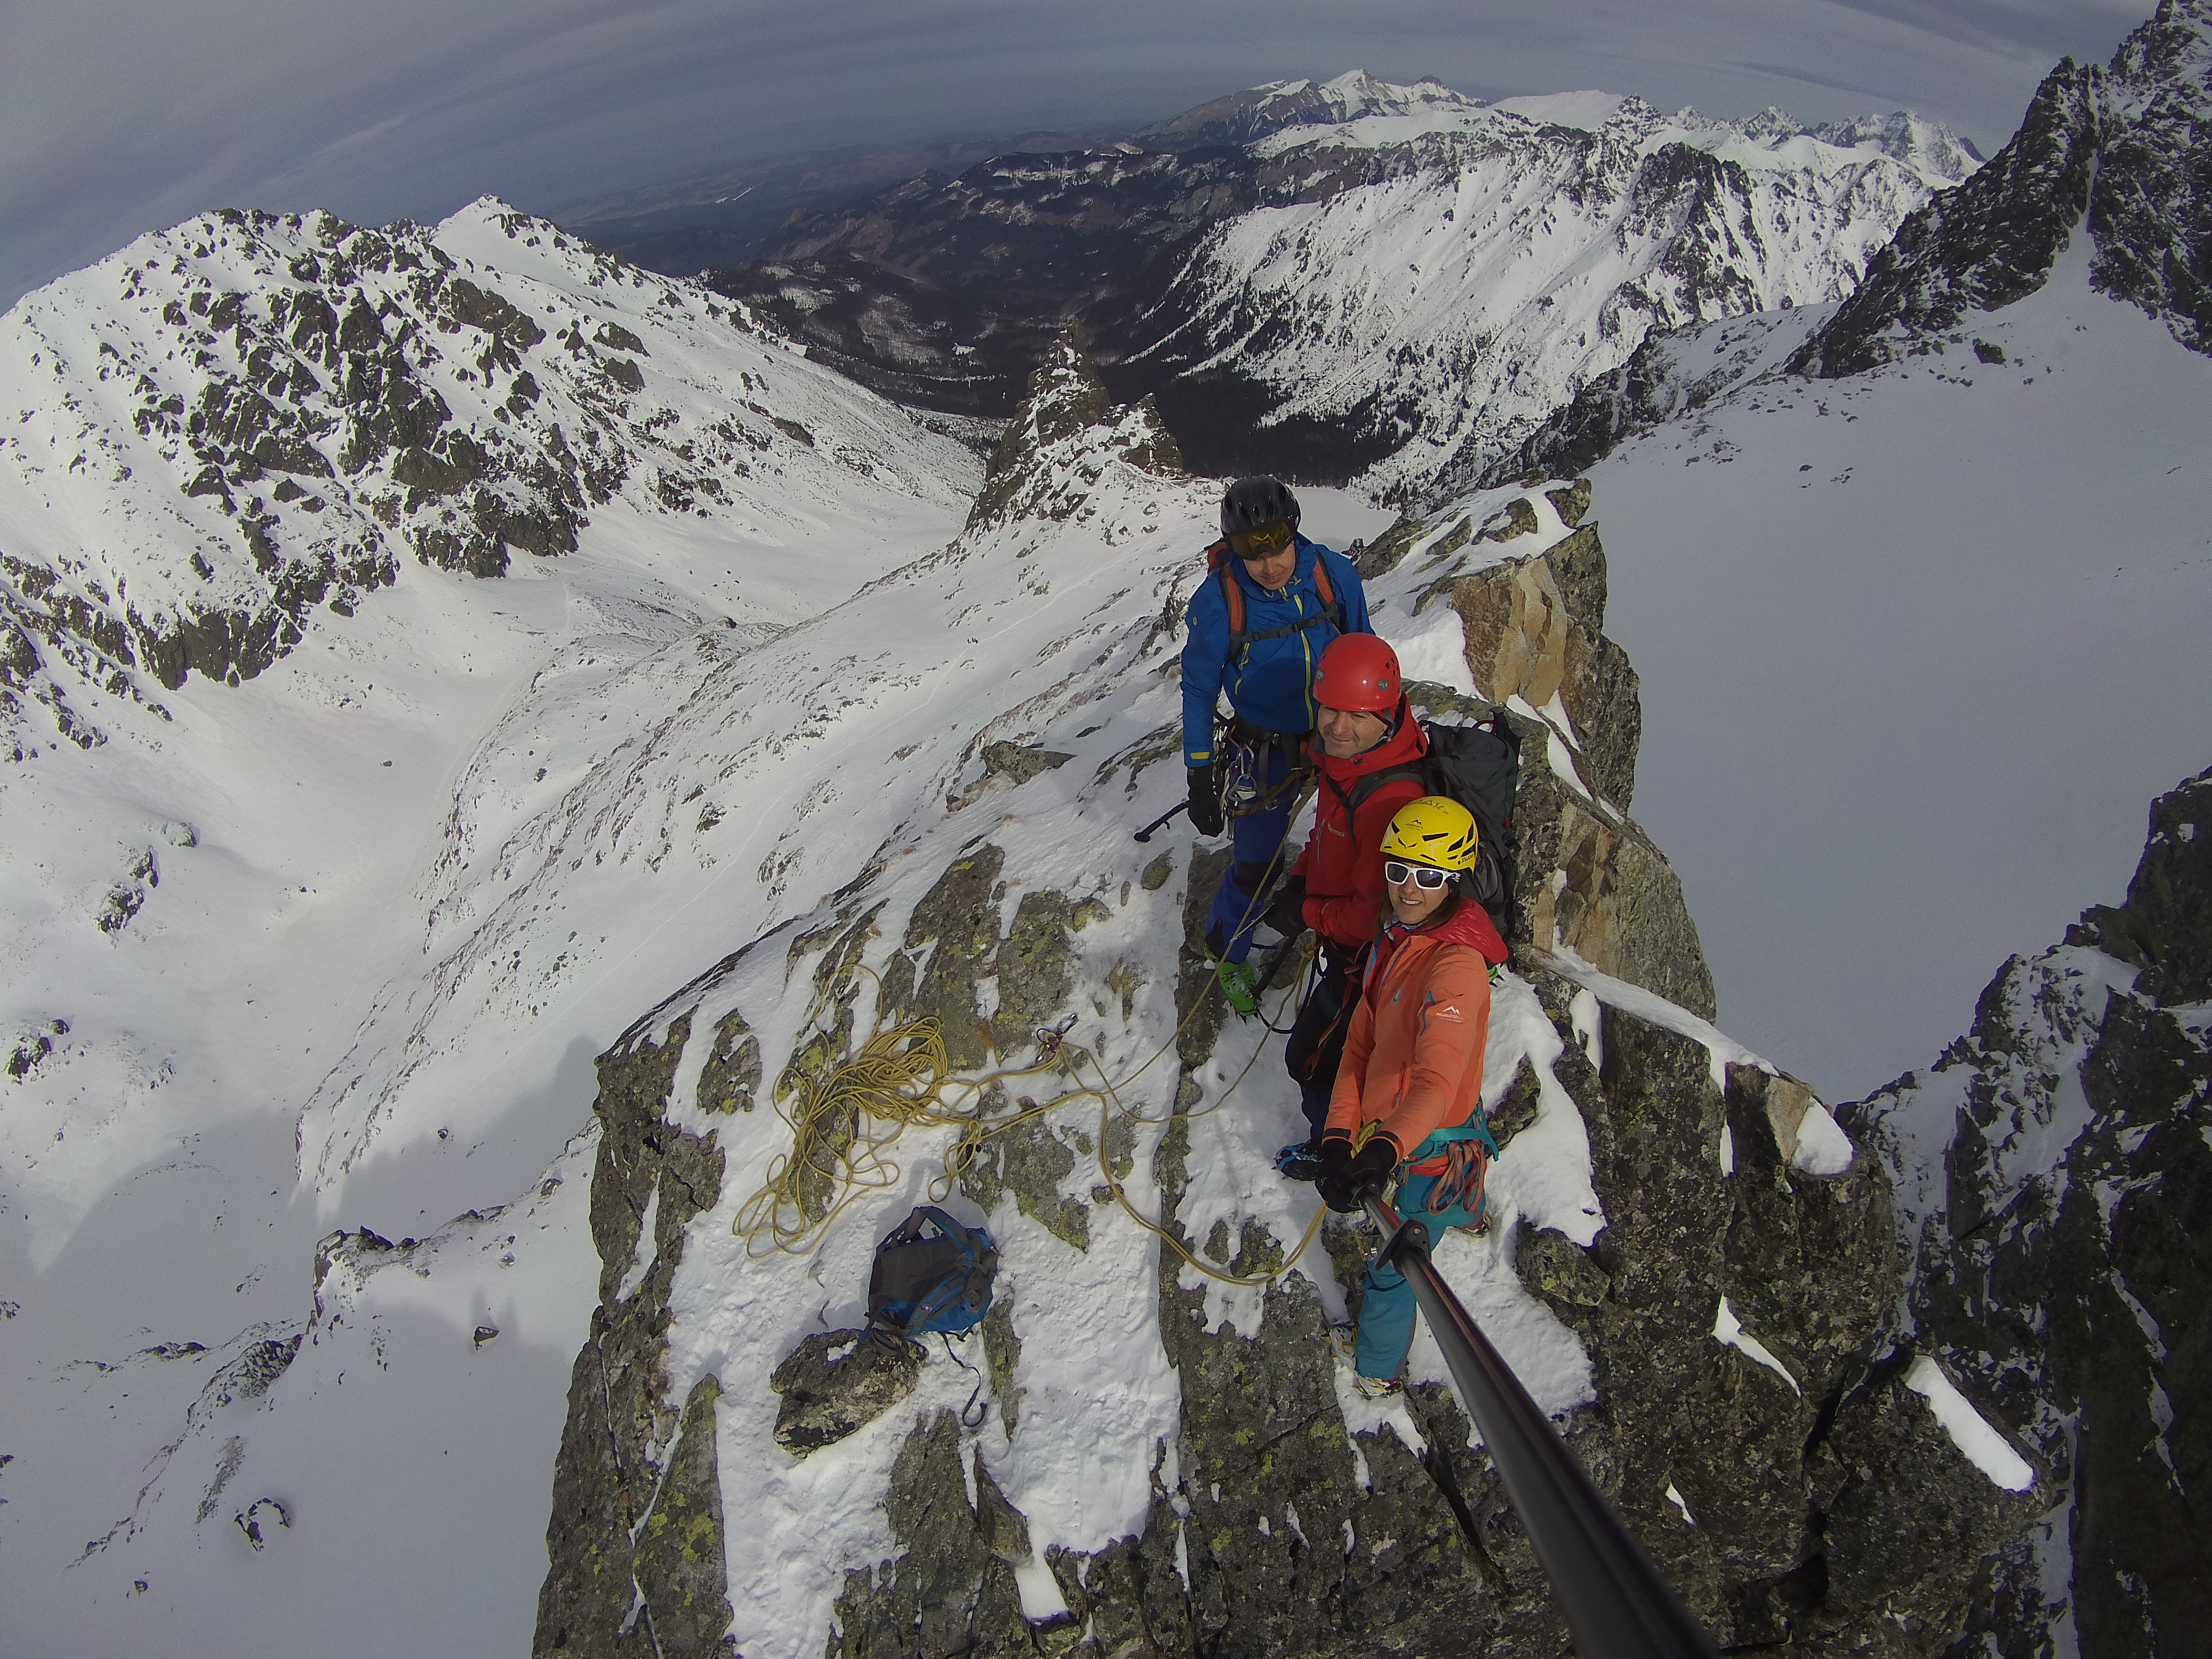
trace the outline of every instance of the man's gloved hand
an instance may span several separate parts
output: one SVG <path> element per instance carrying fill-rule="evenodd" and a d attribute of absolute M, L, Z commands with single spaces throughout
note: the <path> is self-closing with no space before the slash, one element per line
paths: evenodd
<path fill-rule="evenodd" d="M 1317 1191 L 1330 1209 L 1341 1212 L 1354 1212 L 1361 1207 L 1366 1196 L 1383 1186 L 1399 1160 L 1395 1143 L 1378 1134 L 1349 1158 L 1338 1175 L 1324 1175 L 1316 1183 Z"/>
<path fill-rule="evenodd" d="M 1286 939 L 1297 937 L 1306 927 L 1302 913 L 1305 895 L 1305 884 L 1303 878 L 1293 875 L 1285 878 L 1278 886 L 1270 902 L 1264 921 L 1277 933 Z"/>
<path fill-rule="evenodd" d="M 1211 766 L 1188 768 L 1188 816 L 1193 827 L 1201 835 L 1210 836 L 1220 835 L 1224 827 L 1224 818 L 1213 784 L 1213 772 Z"/>
<path fill-rule="evenodd" d="M 1322 1170 L 1317 1179 L 1340 1177 L 1352 1158 L 1352 1141 L 1348 1135 L 1335 1133 L 1326 1136 L 1322 1141 L 1319 1154 Z"/>

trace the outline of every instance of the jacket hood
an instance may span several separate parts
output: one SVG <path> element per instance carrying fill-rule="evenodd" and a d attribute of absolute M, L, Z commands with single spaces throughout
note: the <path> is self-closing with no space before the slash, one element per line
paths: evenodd
<path fill-rule="evenodd" d="M 1510 951 L 1482 906 L 1462 892 L 1448 916 L 1417 929 L 1403 930 L 1403 939 L 1424 938 L 1444 944 L 1456 944 L 1476 949 L 1493 965 L 1504 965 Z"/>

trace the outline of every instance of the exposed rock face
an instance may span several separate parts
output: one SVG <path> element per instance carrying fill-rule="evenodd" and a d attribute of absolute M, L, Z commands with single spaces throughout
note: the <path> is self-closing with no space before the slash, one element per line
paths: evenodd
<path fill-rule="evenodd" d="M 2050 1471 L 2058 1506 L 2029 1537 L 2006 1549 L 1970 1628 L 2009 1659 L 2059 1651 L 2068 1629 L 2085 1656 L 2196 1653 L 2212 1610 L 2200 1509 L 2212 1444 L 2201 1410 L 2211 1372 L 2212 1063 L 2202 1010 L 2212 989 L 2212 773 L 2205 773 L 2154 804 L 2149 839 L 2124 906 L 2092 908 L 2061 947 L 2008 963 L 1983 995 L 1973 1027 L 1936 1061 L 1843 1112 L 1846 1122 L 1896 1173 L 1900 1240 L 1912 1266 L 1907 1303 L 1919 1352 L 1938 1356 L 1971 1399 L 2020 1437 Z"/>
<path fill-rule="evenodd" d="M 1715 1013 L 1714 987 L 1676 876 L 1662 854 L 1626 813 L 1643 725 L 1638 678 L 1624 652 L 1602 633 L 1607 582 L 1604 552 L 1595 522 L 1585 522 L 1541 553 L 1488 563 L 1458 575 L 1462 556 L 1426 592 L 1447 599 L 1462 620 L 1468 661 L 1479 691 L 1497 703 L 1517 697 L 1539 716 L 1509 715 L 1523 748 L 1520 793 L 1515 815 L 1519 848 L 1517 901 L 1522 932 L 1509 944 L 1568 948 L 1606 973 L 1644 987 L 1708 1019 Z M 1452 719 L 1487 716 L 1488 707 L 1466 706 L 1438 687 L 1413 687 L 1417 710 Z M 1453 507 L 1424 522 L 1410 519 L 1391 532 L 1391 565 L 1460 510 Z M 1581 520 L 1589 499 L 1562 489 Z M 1455 530 L 1426 545 L 1452 552 Z M 1556 699 L 1565 722 L 1546 712 Z"/>
<path fill-rule="evenodd" d="M 1602 800 L 1625 811 L 1633 794 L 1635 758 L 1641 736 L 1640 681 L 1620 648 L 1602 634 L 1607 585 L 1605 557 L 1595 525 L 1590 523 L 1539 556 L 1488 568 L 1458 581 L 1451 602 L 1465 623 L 1468 657 L 1480 689 L 1497 702 L 1517 696 L 1538 710 L 1559 696 L 1581 748 L 1583 779 Z"/>
<path fill-rule="evenodd" d="M 546 1542 L 551 1565 L 540 1598 L 533 1655 L 720 1654 L 731 1618 L 721 1537 L 723 1510 L 713 1425 L 718 1381 L 702 1376 L 679 1407 L 667 1394 L 668 1297 L 689 1220 L 719 1199 L 724 1160 L 713 1144 L 672 1127 L 662 1116 L 690 1027 L 679 1018 L 659 1043 L 637 1029 L 599 1060 L 600 1092 L 594 1107 L 603 1133 L 591 1188 L 591 1220 L 603 1267 L 592 1334 L 575 1360 Z M 640 1258 L 649 1262 L 634 1285 L 625 1284 Z"/>
<path fill-rule="evenodd" d="M 1972 178 L 1912 214 L 1872 264 L 1859 289 L 1792 362 L 1797 371 L 1835 378 L 1929 349 L 1929 337 L 1957 327 L 1970 311 L 1994 311 L 2036 290 L 2084 222 L 2095 248 L 2091 280 L 2100 289 L 2166 320 L 2179 341 L 2197 351 L 2212 350 L 2212 8 L 2203 0 L 2161 0 L 2154 17 L 2130 33 L 2105 70 L 2063 60 L 2039 86 L 2016 137 Z"/>

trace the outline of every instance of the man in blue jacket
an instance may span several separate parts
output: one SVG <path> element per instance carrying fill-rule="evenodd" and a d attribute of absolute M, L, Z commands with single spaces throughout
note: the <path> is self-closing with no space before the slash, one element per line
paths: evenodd
<path fill-rule="evenodd" d="M 1225 491 L 1219 515 L 1225 548 L 1188 603 L 1182 663 L 1184 749 L 1192 823 L 1202 835 L 1218 835 L 1226 819 L 1232 826 L 1233 860 L 1213 901 L 1206 933 L 1228 1001 L 1242 1013 L 1256 1008 L 1253 975 L 1244 963 L 1270 887 L 1291 862 L 1285 844 L 1297 792 L 1292 778 L 1316 719 L 1311 689 L 1315 669 L 1326 646 L 1341 633 L 1372 633 L 1360 578 L 1348 559 L 1297 534 L 1300 513 L 1292 491 L 1273 477 L 1238 478 Z M 1224 691 L 1232 712 L 1217 748 L 1216 708 Z"/>

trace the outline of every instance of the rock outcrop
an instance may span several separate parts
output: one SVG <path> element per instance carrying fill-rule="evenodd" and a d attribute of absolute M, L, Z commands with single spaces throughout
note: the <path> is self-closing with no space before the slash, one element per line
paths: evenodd
<path fill-rule="evenodd" d="M 670 1286 L 684 1250 L 686 1224 L 719 1200 L 724 1161 L 713 1143 L 667 1125 L 663 1113 L 690 1029 L 680 1018 L 659 1037 L 636 1028 L 599 1061 L 600 1145 L 591 1189 L 591 1228 L 602 1264 L 599 1301 L 589 1338 L 575 1360 L 546 1540 L 550 1566 L 539 1601 L 533 1655 L 724 1654 L 730 1617 L 722 1546 L 723 1503 L 714 1429 L 718 1380 L 702 1376 L 679 1402 L 669 1395 L 666 1354 Z"/>
<path fill-rule="evenodd" d="M 2058 947 L 2008 962 L 1982 995 L 1972 1028 L 1936 1061 L 1840 1113 L 1844 1121 L 1893 1172 L 1912 1346 L 1940 1361 L 1969 1397 L 2025 1444 L 2050 1474 L 2041 1522 L 2003 1551 L 1969 1628 L 1989 1651 L 2019 1659 L 2077 1648 L 2083 1656 L 2185 1655 L 2203 1650 L 2212 1559 L 2197 1516 L 2212 1463 L 2212 1438 L 2202 1411 L 2212 1369 L 2212 1049 L 2204 1018 L 2212 975 L 2212 771 L 2156 800 L 2145 849 L 2123 906 L 2091 908 Z"/>
<path fill-rule="evenodd" d="M 759 1295 L 769 1241 L 856 1269 L 866 1242 L 836 1229 L 842 1194 L 932 1167 L 907 1139 L 892 1170 L 881 1127 L 823 1080 L 883 1077 L 894 1024 L 923 1019 L 957 1073 L 1012 1073 L 971 1085 L 935 1184 L 1001 1230 L 1001 1299 L 981 1328 L 971 1425 L 952 1413 L 970 1384 L 941 1363 L 876 1378 L 852 1411 L 817 1387 L 852 1339 L 836 1282 L 776 1267 L 816 1326 L 787 1340 L 745 1389 L 783 1401 L 742 1404 L 727 1362 L 724 1426 L 775 1459 L 875 1458 L 884 1553 L 844 1562 L 826 1650 L 848 1657 L 953 1653 L 1200 1656 L 1480 1651 L 1534 1658 L 1559 1652 L 1566 1633 L 1501 1483 L 1448 1387 L 1419 1381 L 1399 1417 L 1349 1416 L 1328 1340 L 1333 1298 L 1357 1299 L 1364 1245 L 1340 1224 L 1321 1231 L 1333 1285 L 1288 1265 L 1297 1226 L 1219 1207 L 1248 1179 L 1219 1144 L 1233 1044 L 1260 1050 L 1222 1011 L 1192 945 L 1226 851 L 1151 861 L 1126 842 L 1115 780 L 1173 755 L 1172 733 L 1118 738 L 1097 770 L 983 761 L 992 741 L 1057 755 L 1165 696 L 1161 623 L 1142 616 L 1044 696 L 979 731 L 924 827 L 905 830 L 813 915 L 739 950 L 665 1002 L 602 1061 L 602 1307 L 577 1372 L 538 1650 L 619 1650 L 616 1602 L 651 1609 L 660 1654 L 702 1652 L 709 1622 L 629 1540 L 654 1473 L 686 1468 L 677 1395 L 743 1326 L 680 1327 Z M 1498 1213 L 1505 1294 L 1587 1366 L 1587 1397 L 1561 1412 L 1570 1443 L 1723 1646 L 1929 1656 L 1966 1623 L 1985 1558 L 2024 1525 L 2038 1498 L 1995 1486 L 1933 1407 L 1894 1326 L 1905 1289 L 1886 1167 L 1850 1154 L 1804 1085 L 1753 1060 L 1712 1029 L 1713 985 L 1672 871 L 1626 814 L 1639 721 L 1633 673 L 1601 632 L 1607 576 L 1586 486 L 1544 479 L 1411 524 L 1375 580 L 1400 611 L 1449 605 L 1481 697 L 1418 684 L 1416 706 L 1447 720 L 1506 708 L 1524 752 L 1517 817 L 1523 922 L 1493 1032 L 1512 1085 L 1492 1108 L 1507 1171 L 1548 1137 L 1587 1144 L 1587 1201 Z M 1171 488 L 1118 440 L 1132 416 L 1101 406 L 1070 340 L 994 471 L 1003 496 L 950 553 L 1024 581 L 1045 538 L 1110 532 L 1112 490 Z M 1070 1420 L 1068 1356 L 1045 1349 L 1036 1297 L 1075 1276 L 1159 1351 L 1173 1391 L 1139 1435 L 1115 1406 Z M 1000 1474 L 1036 1433 L 1116 1437 L 1051 1452 L 1144 1471 L 1121 1534 L 1069 1545 Z M 1154 1023 L 1120 1053 L 1163 1070 L 1152 1115 L 1115 1114 L 1091 1079 L 1118 1068 L 1056 1044 L 1106 1045 L 1139 1006 Z M 769 1099 L 808 1123 L 799 1141 L 726 1106 L 736 1031 L 757 1036 Z M 750 1147 L 730 1238 L 703 1221 L 713 1185 L 692 1171 L 724 1155 L 701 1128 Z M 675 1216 L 702 1218 L 691 1245 L 709 1276 L 668 1298 Z M 1097 1367 L 1125 1337 L 1072 1309 Z M 758 1566 L 750 1583 L 792 1593 L 786 1568 Z M 650 1203 L 656 1249 L 637 1242 Z"/>

